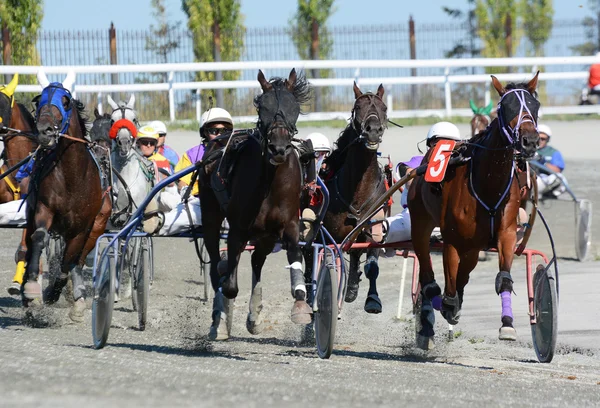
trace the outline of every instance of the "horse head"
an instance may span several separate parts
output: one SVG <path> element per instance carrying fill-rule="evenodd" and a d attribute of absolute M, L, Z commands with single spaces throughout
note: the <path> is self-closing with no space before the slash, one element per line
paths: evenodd
<path fill-rule="evenodd" d="M 370 150 L 377 150 L 382 140 L 383 133 L 387 127 L 387 107 L 382 99 L 384 92 L 384 86 L 380 84 L 375 94 L 370 92 L 364 93 L 360 90 L 356 83 L 354 83 L 355 102 L 352 110 L 351 123 L 352 126 L 360 138 L 364 139 L 364 145 Z"/>
<path fill-rule="evenodd" d="M 115 141 L 116 151 L 120 157 L 128 157 L 131 152 L 133 146 L 134 140 L 137 135 L 137 129 L 134 123 L 127 119 L 119 119 L 111 127 L 109 133 L 110 138 Z"/>
<path fill-rule="evenodd" d="M 288 79 L 276 78 L 267 81 L 262 71 L 259 70 L 258 77 L 263 93 L 255 98 L 255 103 L 258 113 L 258 121 L 257 125 L 261 133 L 266 139 L 270 163 L 274 165 L 279 165 L 285 162 L 288 156 L 293 149 L 292 138 L 297 132 L 296 123 L 301 110 L 300 106 L 309 100 L 311 91 L 310 87 L 303 74 L 297 74 L 293 68 L 289 75 Z"/>
<path fill-rule="evenodd" d="M 471 136 L 474 136 L 479 133 L 485 130 L 491 121 L 490 116 L 489 116 L 493 108 L 493 104 L 491 100 L 486 107 L 478 107 L 473 100 L 469 100 L 470 106 L 474 115 L 470 122 L 472 133 L 471 131 Z"/>
<path fill-rule="evenodd" d="M 120 101 L 117 103 L 107 94 L 107 100 L 109 104 L 113 109 L 111 116 L 112 120 L 116 122 L 121 119 L 126 119 L 134 123 L 139 128 L 139 124 L 137 116 L 137 112 L 134 110 L 135 98 L 134 94 L 132 94 L 128 102 Z"/>
<path fill-rule="evenodd" d="M 41 94 L 35 97 L 33 101 L 36 106 L 36 120 L 39 137 L 39 143 L 44 148 L 51 148 L 56 144 L 59 136 L 68 132 L 71 118 L 73 111 L 74 101 L 70 91 L 75 79 L 75 74 L 71 71 L 62 83 L 56 82 L 50 83 L 43 70 L 39 70 L 37 75 L 39 83 L 43 89 Z"/>
<path fill-rule="evenodd" d="M 505 87 L 500 83 L 496 77 L 492 76 L 492 81 L 495 88 L 501 98 L 497 109 L 500 126 L 503 132 L 519 154 L 526 159 L 532 158 L 538 149 L 539 141 L 539 135 L 537 129 L 538 112 L 540 105 L 539 101 L 535 98 L 539 72 L 527 83 L 513 84 L 509 84 Z"/>
<path fill-rule="evenodd" d="M 14 94 L 16 87 L 18 83 L 18 74 L 15 74 L 10 83 L 5 86 L 0 86 L 0 128 L 4 126 L 10 126 L 12 112 L 12 108 L 14 105 Z"/>
<path fill-rule="evenodd" d="M 105 113 L 101 115 L 96 108 L 94 111 L 95 119 L 92 124 L 90 132 L 90 137 L 92 142 L 95 142 L 104 147 L 110 150 L 111 144 L 111 140 L 109 134 L 112 124 L 111 114 Z"/>

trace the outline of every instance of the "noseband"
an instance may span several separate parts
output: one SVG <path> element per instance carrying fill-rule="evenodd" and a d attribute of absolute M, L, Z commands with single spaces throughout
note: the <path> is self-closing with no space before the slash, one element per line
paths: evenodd
<path fill-rule="evenodd" d="M 63 134 L 67 132 L 70 122 L 72 111 L 72 94 L 59 83 L 52 83 L 42 91 L 39 103 L 37 109 L 37 122 L 39 123 L 41 117 L 47 117 L 52 126 L 55 130 L 56 135 Z M 59 125 L 53 116 L 51 109 L 47 110 L 40 114 L 41 109 L 46 105 L 55 106 L 59 111 L 61 115 L 61 122 Z M 65 109 L 62 102 L 62 97 L 67 97 L 69 101 L 69 108 Z"/>
<path fill-rule="evenodd" d="M 288 120 L 284 111 L 281 107 L 280 93 L 282 89 L 274 88 L 275 96 L 277 103 L 277 108 L 272 120 L 266 128 L 265 137 L 266 141 L 268 142 L 271 136 L 276 129 L 283 129 L 287 131 L 290 136 L 290 140 L 289 145 L 291 145 L 291 140 L 298 132 L 297 128 L 294 121 Z M 259 129 L 265 127 L 265 124 L 259 114 L 259 118 L 258 125 Z"/>

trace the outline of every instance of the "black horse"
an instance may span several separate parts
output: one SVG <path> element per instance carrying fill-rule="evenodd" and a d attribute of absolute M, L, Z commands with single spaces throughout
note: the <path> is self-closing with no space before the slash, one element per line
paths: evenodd
<path fill-rule="evenodd" d="M 302 267 L 302 255 L 298 245 L 299 239 L 299 201 L 301 190 L 301 170 L 299 160 L 292 145 L 292 138 L 297 133 L 296 122 L 300 112 L 300 106 L 310 99 L 311 90 L 304 76 L 292 70 L 288 79 L 276 78 L 267 81 L 260 70 L 258 77 L 263 93 L 255 98 L 259 119 L 257 125 L 258 131 L 250 131 L 239 137 L 233 134 L 223 160 L 231 162 L 233 167 L 226 180 L 229 203 L 225 207 L 218 199 L 219 182 L 214 180 L 228 173 L 224 162 L 217 162 L 214 170 L 208 174 L 212 185 L 205 184 L 201 194 L 204 234 L 204 239 L 211 261 L 211 279 L 215 295 L 213 307 L 213 321 L 209 337 L 218 340 L 227 339 L 229 334 L 223 326 L 226 322 L 223 295 L 232 300 L 238 295 L 237 269 L 241 253 L 249 240 L 253 240 L 255 248 L 252 256 L 253 284 L 247 326 L 250 333 L 257 334 L 262 330 L 262 302 L 261 271 L 267 255 L 271 253 L 277 241 L 281 240 L 286 251 L 291 275 L 291 291 L 295 301 L 290 318 L 295 324 L 310 324 L 312 311 L 306 302 L 306 292 Z M 219 236 L 224 216 L 229 221 L 229 229 L 227 247 L 228 260 L 219 261 Z M 209 145 L 205 157 L 205 161 L 214 154 L 216 147 Z"/>
<path fill-rule="evenodd" d="M 377 151 L 387 125 L 387 108 L 383 101 L 384 87 L 380 85 L 376 93 L 363 93 L 354 83 L 355 102 L 352 111 L 350 123 L 341 133 L 336 143 L 336 148 L 325 161 L 330 176 L 326 178 L 325 183 L 331 195 L 331 199 L 324 219 L 323 224 L 335 240 L 340 243 L 366 214 L 364 213 L 377 198 L 385 192 L 384 174 L 378 163 Z M 370 285 L 364 308 L 368 313 L 380 313 L 383 309 L 375 286 L 379 271 L 378 263 L 379 249 L 368 249 L 364 269 Z M 359 261 L 365 250 L 351 250 L 348 284 L 345 300 L 352 303 L 357 297 L 360 278 Z M 312 250 L 304 251 L 307 267 L 306 280 L 310 281 L 312 274 Z M 369 231 L 359 235 L 357 242 L 372 242 L 373 238 Z"/>
<path fill-rule="evenodd" d="M 88 143 L 84 138 L 86 131 L 86 120 L 83 104 L 72 97 L 66 83 L 49 83 L 44 73 L 40 71 L 37 77 L 44 90 L 37 100 L 36 118 L 41 152 L 36 159 L 31 179 L 27 207 L 27 266 L 23 291 L 23 300 L 25 304 L 42 297 L 41 288 L 36 280 L 39 272 L 39 259 L 46 244 L 49 233 L 65 239 L 65 249 L 61 267 L 61 275 L 45 294 L 45 301 L 52 303 L 58 300 L 70 272 L 73 283 L 74 306 L 69 315 L 73 321 L 82 321 L 85 308 L 85 287 L 82 270 L 86 256 L 94 247 L 96 240 L 104 231 L 111 209 L 110 197 L 103 189 L 101 172 L 88 147 Z"/>

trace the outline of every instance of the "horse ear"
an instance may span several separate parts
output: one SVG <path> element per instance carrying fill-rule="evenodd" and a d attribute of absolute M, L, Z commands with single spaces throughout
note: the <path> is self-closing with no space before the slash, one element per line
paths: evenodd
<path fill-rule="evenodd" d="M 497 78 L 493 75 L 491 75 L 492 81 L 492 83 L 494 87 L 498 93 L 501 98 L 506 92 L 505 88 L 503 86 Z"/>
<path fill-rule="evenodd" d="M 10 98 L 14 95 L 15 90 L 18 84 L 19 77 L 18 73 L 15 73 L 15 74 L 10 82 L 5 86 L 0 86 L 0 93 L 4 94 Z"/>
<path fill-rule="evenodd" d="M 107 101 L 111 107 L 115 110 L 119 109 L 119 107 L 117 103 L 112 99 L 110 95 L 107 95 Z"/>
<path fill-rule="evenodd" d="M 288 80 L 286 80 L 286 85 L 288 90 L 291 92 L 293 91 L 297 77 L 297 75 L 295 69 L 296 68 L 292 68 L 291 72 L 290 72 Z"/>
<path fill-rule="evenodd" d="M 356 98 L 360 97 L 363 94 L 359 87 L 357 85 L 355 81 L 354 82 L 353 89 L 355 97 Z"/>
<path fill-rule="evenodd" d="M 135 95 L 133 94 L 131 94 L 130 98 L 126 106 L 131 109 L 133 109 L 135 102 Z"/>
<path fill-rule="evenodd" d="M 76 78 L 75 73 L 73 70 L 69 71 L 66 77 L 62 83 L 63 87 L 69 91 L 70 93 L 72 90 L 72 88 Z"/>
<path fill-rule="evenodd" d="M 272 85 L 267 81 L 262 70 L 259 70 L 258 76 L 257 77 L 258 81 L 260 84 L 263 91 L 264 92 L 266 92 L 272 89 Z"/>
<path fill-rule="evenodd" d="M 536 90 L 538 82 L 539 70 L 538 70 L 536 74 L 532 80 L 530 80 L 527 86 L 529 93 L 533 94 Z"/>
<path fill-rule="evenodd" d="M 385 90 L 382 84 L 380 84 L 377 90 L 377 96 L 380 98 L 382 98 L 384 94 Z"/>
<path fill-rule="evenodd" d="M 490 115 L 494 105 L 492 101 L 490 101 L 488 105 L 483 109 L 481 113 L 488 116 Z"/>
<path fill-rule="evenodd" d="M 101 116 L 97 108 L 94 108 L 94 114 L 96 119 L 99 119 Z"/>
<path fill-rule="evenodd" d="M 478 114 L 479 109 L 478 108 L 475 103 L 471 98 L 469 101 L 470 108 L 474 114 Z"/>

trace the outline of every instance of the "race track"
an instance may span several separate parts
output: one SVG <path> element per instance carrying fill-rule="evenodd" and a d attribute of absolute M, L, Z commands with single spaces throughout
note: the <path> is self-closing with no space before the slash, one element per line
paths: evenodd
<path fill-rule="evenodd" d="M 156 273 L 150 297 L 149 323 L 145 332 L 136 331 L 137 321 L 129 299 L 117 303 L 107 347 L 101 351 L 92 349 L 90 310 L 83 324 L 70 324 L 66 301 L 37 312 L 33 320 L 27 320 L 19 301 L 9 297 L 5 291 L 14 271 L 14 253 L 20 238 L 21 230 L 0 230 L 0 406 L 62 406 L 66 407 L 135 406 L 308 406 L 417 406 L 545 406 L 600 406 L 600 304 L 596 303 L 600 289 L 600 142 L 597 136 L 598 121 L 548 122 L 555 135 L 550 142 L 564 153 L 567 166 L 565 173 L 575 194 L 594 203 L 593 241 L 587 263 L 575 262 L 573 203 L 556 201 L 544 211 L 556 242 L 560 272 L 560 299 L 558 352 L 551 364 L 537 364 L 528 323 L 524 260 L 518 258 L 512 267 L 516 294 L 512 299 L 519 341 L 502 344 L 497 338 L 500 321 L 500 300 L 493 289 L 497 268 L 496 256 L 478 265 L 465 292 L 464 309 L 452 343 L 445 340 L 445 322 L 438 313 L 436 350 L 426 353 L 415 348 L 408 283 L 406 287 L 401 319 L 396 318 L 402 258 L 380 259 L 379 287 L 385 310 L 379 315 L 367 315 L 362 309 L 366 292 L 364 282 L 357 302 L 345 304 L 331 360 L 319 360 L 311 340 L 302 337 L 302 330 L 290 322 L 289 274 L 284 252 L 269 256 L 263 272 L 266 328 L 260 336 L 249 335 L 245 327 L 251 277 L 248 253 L 243 255 L 240 265 L 240 294 L 235 304 L 233 338 L 219 344 L 207 340 L 212 302 L 205 301 L 193 244 L 183 239 L 155 239 Z M 401 129 L 389 128 L 380 150 L 397 162 L 418 154 L 416 143 L 426 137 L 427 125 Z M 200 140 L 196 132 L 172 132 L 166 140 L 180 153 Z M 549 252 L 548 237 L 538 222 L 528 247 Z M 319 129 L 333 141 L 340 129 Z M 441 280 L 441 256 L 434 255 L 434 266 Z M 299 128 L 301 136 L 316 129 Z M 464 134 L 468 132 L 466 124 L 460 127 Z"/>

